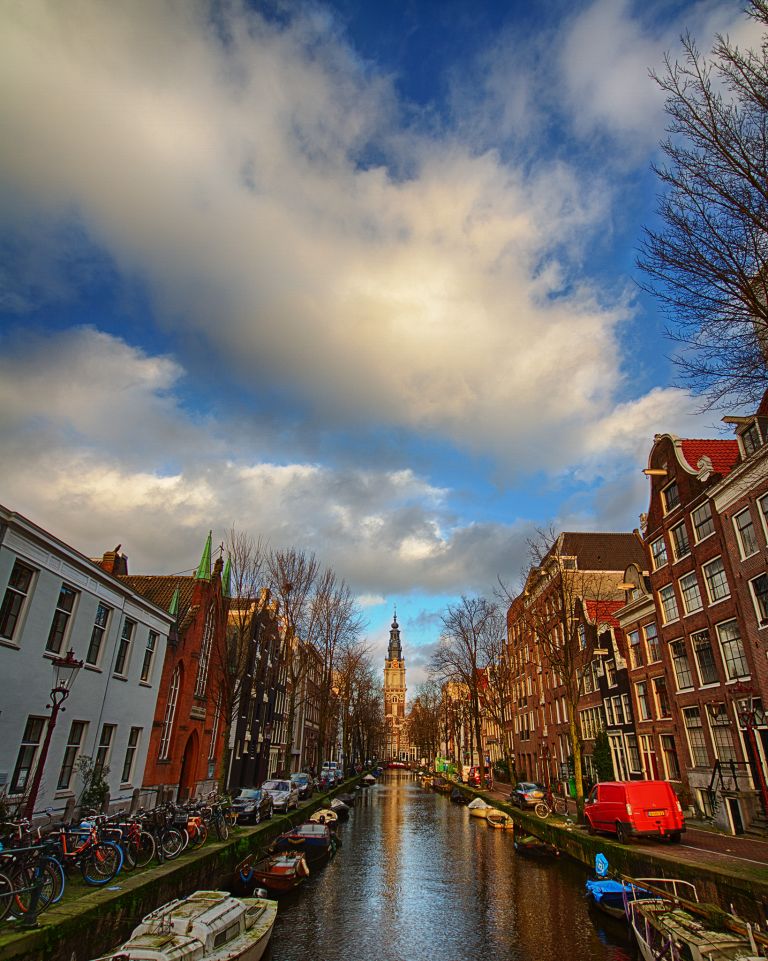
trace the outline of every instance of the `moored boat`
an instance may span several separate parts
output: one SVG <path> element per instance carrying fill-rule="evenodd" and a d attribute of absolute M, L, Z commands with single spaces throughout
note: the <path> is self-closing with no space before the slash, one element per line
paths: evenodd
<path fill-rule="evenodd" d="M 603 912 L 618 919 L 626 919 L 626 906 L 628 902 L 636 900 L 655 897 L 650 891 L 642 886 L 643 879 L 639 879 L 636 883 L 618 881 L 607 878 L 596 878 L 585 881 L 587 895 L 593 905 Z"/>
<path fill-rule="evenodd" d="M 226 892 L 200 890 L 186 897 L 169 902 L 146 916 L 134 930 L 131 938 L 111 953 L 103 956 L 97 961 L 258 961 L 263 955 L 272 932 L 277 912 L 277 902 L 262 898 L 234 898 Z"/>
<path fill-rule="evenodd" d="M 350 811 L 350 807 L 345 803 L 337 798 L 333 798 L 330 803 L 330 810 L 336 814 L 338 820 L 342 820 L 346 821 L 348 819 Z"/>
<path fill-rule="evenodd" d="M 528 833 L 524 829 L 513 822 L 513 846 L 517 854 L 537 858 L 553 858 L 558 857 L 560 852 L 556 846 L 542 839 Z"/>
<path fill-rule="evenodd" d="M 454 787 L 451 792 L 450 797 L 451 802 L 461 805 L 465 805 L 469 804 L 469 797 L 458 788 Z"/>
<path fill-rule="evenodd" d="M 512 830 L 514 826 L 512 818 L 504 812 L 493 809 L 489 809 L 486 813 L 486 821 L 491 828 L 503 830 Z"/>
<path fill-rule="evenodd" d="M 338 819 L 338 814 L 333 810 L 329 808 L 324 808 L 313 813 L 309 818 L 309 822 L 316 824 L 335 824 Z"/>
<path fill-rule="evenodd" d="M 376 783 L 377 778 L 370 774 L 366 774 L 361 780 L 361 784 L 364 786 L 369 786 Z"/>
<path fill-rule="evenodd" d="M 471 815 L 476 817 L 485 818 L 487 811 L 492 807 L 484 799 L 477 797 L 466 807 Z"/>
<path fill-rule="evenodd" d="M 329 824 L 306 822 L 279 836 L 274 842 L 273 846 L 276 851 L 287 851 L 301 849 L 306 855 L 309 861 L 316 860 L 325 856 L 334 854 L 338 845 L 337 839 Z"/>
<path fill-rule="evenodd" d="M 309 876 L 310 872 L 304 853 L 300 852 L 282 852 L 282 853 L 266 857 L 251 866 L 251 875 L 255 883 L 271 892 L 285 892 L 295 889 Z"/>

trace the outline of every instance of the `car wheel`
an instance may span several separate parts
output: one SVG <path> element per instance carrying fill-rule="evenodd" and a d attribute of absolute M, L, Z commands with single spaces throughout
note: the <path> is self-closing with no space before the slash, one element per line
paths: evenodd
<path fill-rule="evenodd" d="M 681 832 L 677 831 L 672 831 L 668 836 L 668 842 L 671 844 L 675 844 L 680 843 L 681 839 Z"/>
<path fill-rule="evenodd" d="M 587 831 L 590 836 L 595 836 L 597 832 L 596 831 L 590 819 L 586 817 L 586 823 Z"/>
<path fill-rule="evenodd" d="M 617 841 L 622 844 L 627 844 L 629 839 L 626 829 L 621 822 L 616 822 L 616 829 Z"/>

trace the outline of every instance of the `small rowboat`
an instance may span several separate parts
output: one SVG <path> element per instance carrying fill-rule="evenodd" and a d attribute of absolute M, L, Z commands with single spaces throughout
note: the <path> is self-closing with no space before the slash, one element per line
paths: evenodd
<path fill-rule="evenodd" d="M 265 858 L 253 865 L 251 871 L 253 881 L 271 892 L 284 892 L 292 890 L 304 881 L 309 875 L 310 871 L 303 853 L 294 853 L 287 852 Z"/>
<path fill-rule="evenodd" d="M 325 809 L 321 809 L 311 815 L 309 821 L 314 824 L 335 824 L 338 819 L 338 814 L 332 809 L 327 808 Z"/>
<path fill-rule="evenodd" d="M 467 809 L 471 815 L 476 817 L 485 818 L 487 813 L 492 807 L 484 800 L 478 797 L 473 800 L 467 807 Z"/>
<path fill-rule="evenodd" d="M 504 812 L 492 809 L 486 813 L 486 819 L 489 826 L 496 829 L 505 830 L 512 830 L 514 827 L 514 823 L 511 817 Z"/>
<path fill-rule="evenodd" d="M 275 839 L 273 846 L 276 851 L 291 851 L 296 852 L 299 848 L 305 855 L 307 860 L 311 863 L 323 857 L 334 854 L 338 846 L 338 841 L 329 824 L 325 823 L 308 822 L 300 825 Z"/>

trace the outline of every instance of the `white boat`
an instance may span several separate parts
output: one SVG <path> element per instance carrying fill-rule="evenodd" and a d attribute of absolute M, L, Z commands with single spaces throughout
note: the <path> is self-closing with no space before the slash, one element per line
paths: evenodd
<path fill-rule="evenodd" d="M 488 811 L 493 807 L 487 803 L 484 799 L 477 797 L 467 807 L 467 809 L 472 816 L 480 817 L 485 819 Z"/>
<path fill-rule="evenodd" d="M 198 891 L 185 898 L 169 902 L 146 916 L 133 932 L 131 938 L 114 951 L 96 961 L 259 961 L 267 947 L 277 914 L 277 902 L 261 898 L 236 898 L 222 891 Z"/>
<path fill-rule="evenodd" d="M 630 923 L 644 961 L 739 961 L 759 961 L 765 957 L 758 952 L 755 935 L 750 925 L 722 911 L 721 919 L 724 923 L 715 928 L 706 922 L 703 909 L 699 909 L 694 900 L 680 902 L 685 888 L 694 886 L 678 880 L 675 884 L 677 896 L 652 898 L 630 901 L 626 907 Z"/>
<path fill-rule="evenodd" d="M 505 830 L 512 830 L 514 826 L 512 818 L 506 813 L 490 807 L 486 812 L 486 817 L 489 827 Z"/>

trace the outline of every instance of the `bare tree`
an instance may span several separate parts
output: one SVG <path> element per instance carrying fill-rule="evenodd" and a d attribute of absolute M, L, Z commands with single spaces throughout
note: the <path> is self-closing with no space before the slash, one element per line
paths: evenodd
<path fill-rule="evenodd" d="M 338 698 L 339 716 L 342 729 L 342 748 L 345 761 L 349 763 L 357 756 L 364 760 L 371 756 L 372 745 L 379 740 L 383 731 L 383 700 L 380 680 L 371 663 L 368 647 L 359 642 L 345 643 L 339 653 L 335 675 L 335 691 Z"/>
<path fill-rule="evenodd" d="M 485 681 L 481 688 L 481 705 L 484 714 L 493 721 L 500 733 L 502 752 L 507 771 L 511 774 L 514 766 L 513 758 L 514 752 L 511 736 L 511 731 L 507 729 L 507 720 L 506 713 L 509 703 L 512 685 L 512 665 L 508 649 L 506 634 L 506 627 L 502 613 L 497 610 L 495 627 L 486 632 L 483 639 L 484 649 L 484 660 L 487 665 L 485 672 Z"/>
<path fill-rule="evenodd" d="M 482 597 L 468 597 L 463 595 L 459 603 L 448 607 L 441 617 L 443 628 L 440 642 L 433 655 L 431 665 L 431 675 L 442 683 L 454 682 L 463 685 L 467 691 L 473 741 L 478 753 L 481 783 L 484 783 L 485 771 L 482 736 L 481 674 L 488 667 L 489 637 L 498 630 L 499 618 L 497 605 Z"/>
<path fill-rule="evenodd" d="M 408 730 L 410 743 L 416 746 L 420 756 L 428 759 L 430 763 L 436 758 L 439 752 L 440 732 L 443 719 L 443 702 L 442 693 L 438 684 L 431 679 L 418 686 L 415 697 L 408 718 Z"/>
<path fill-rule="evenodd" d="M 314 634 L 316 613 L 313 608 L 312 599 L 320 569 L 319 563 L 313 554 L 291 549 L 270 551 L 266 559 L 266 570 L 271 593 L 279 604 L 285 627 L 283 650 L 283 663 L 285 672 L 287 708 L 285 722 L 285 740 L 283 766 L 286 772 L 290 771 L 293 746 L 293 735 L 297 711 L 300 705 L 308 663 L 301 644 L 310 643 Z"/>
<path fill-rule="evenodd" d="M 664 189 L 657 204 L 664 228 L 646 230 L 638 262 L 647 277 L 644 287 L 660 299 L 671 319 L 670 336 L 685 346 L 677 357 L 683 382 L 706 398 L 706 405 L 758 402 L 768 384 L 768 50 L 765 39 L 759 51 L 741 50 L 719 34 L 709 60 L 701 55 L 689 34 L 682 38 L 683 60 L 666 59 L 663 75 L 652 75 L 665 94 L 669 136 L 661 145 L 668 162 L 654 167 Z M 757 22 L 768 25 L 768 0 L 748 0 L 747 14 Z"/>

